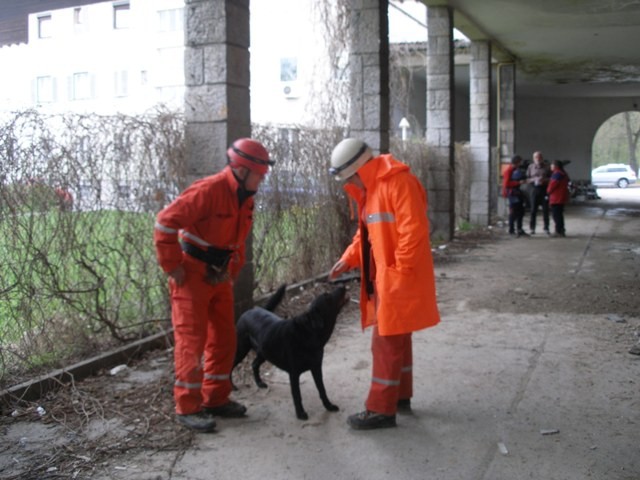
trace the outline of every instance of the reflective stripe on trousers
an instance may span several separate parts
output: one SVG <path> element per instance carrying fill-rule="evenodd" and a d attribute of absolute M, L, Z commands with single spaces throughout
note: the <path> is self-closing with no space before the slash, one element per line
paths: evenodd
<path fill-rule="evenodd" d="M 382 414 L 391 415 L 396 413 L 398 399 L 410 399 L 412 395 L 412 348 L 411 333 L 399 335 L 385 336 L 379 336 L 377 325 L 373 328 L 371 349 L 373 356 L 372 380 L 370 390 L 365 405 L 367 409 Z"/>
<path fill-rule="evenodd" d="M 174 352 L 175 370 L 174 396 L 176 404 L 176 414 L 187 414 L 199 411 L 204 406 L 217 406 L 227 402 L 231 389 L 230 374 L 233 364 L 236 346 L 232 284 L 227 282 L 212 286 L 205 282 L 201 271 L 189 268 L 189 263 L 184 263 L 187 269 L 185 282 L 181 287 L 170 281 L 172 314 L 175 344 Z"/>

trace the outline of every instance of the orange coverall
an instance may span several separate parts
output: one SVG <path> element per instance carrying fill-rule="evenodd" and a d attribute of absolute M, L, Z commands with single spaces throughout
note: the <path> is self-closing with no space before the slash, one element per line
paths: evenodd
<path fill-rule="evenodd" d="M 238 183 L 228 165 L 221 172 L 195 182 L 158 214 L 154 234 L 157 257 L 161 267 L 167 274 L 182 264 L 186 273 L 184 285 L 177 285 L 171 278 L 169 282 L 175 345 L 175 376 L 174 393 L 177 414 L 191 414 L 200 411 L 202 407 L 214 407 L 227 403 L 231 388 L 230 375 L 236 348 L 233 288 L 232 279 L 213 285 L 205 282 L 205 263 L 182 251 L 179 241 L 204 249 L 211 247 L 233 251 L 227 268 L 231 278 L 235 278 L 243 265 L 245 258 L 245 241 L 251 227 L 254 202 L 252 197 L 246 198 L 241 206 L 238 197 Z"/>
<path fill-rule="evenodd" d="M 434 270 L 430 244 L 426 194 L 418 179 L 411 173 L 408 166 L 387 155 L 381 155 L 366 162 L 357 172 L 365 187 L 366 192 L 351 184 L 345 185 L 345 191 L 357 202 L 360 214 L 359 229 L 340 259 L 352 268 L 360 268 L 362 274 L 360 301 L 362 327 L 374 326 L 372 338 L 373 367 L 371 388 L 365 405 L 368 410 L 387 415 L 395 414 L 398 400 L 411 398 L 412 394 L 412 351 L 411 332 L 437 325 L 440 320 L 436 299 Z M 372 287 L 367 291 L 367 283 Z"/>

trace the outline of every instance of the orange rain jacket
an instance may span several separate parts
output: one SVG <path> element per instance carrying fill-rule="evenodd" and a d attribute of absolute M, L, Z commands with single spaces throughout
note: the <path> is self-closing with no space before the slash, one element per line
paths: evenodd
<path fill-rule="evenodd" d="M 366 207 L 366 226 L 375 264 L 375 290 L 377 299 L 369 298 L 362 268 L 360 309 L 363 329 L 377 323 L 379 332 L 383 336 L 403 334 L 434 326 L 440 321 L 436 298 L 434 270 L 430 244 L 426 194 L 418 179 L 410 172 L 409 167 L 389 155 L 382 155 L 368 161 L 357 171 L 366 189 L 366 196 L 356 185 L 348 184 L 343 189 L 357 202 L 360 213 Z M 360 214 L 360 226 L 351 243 L 340 258 L 352 268 L 363 266 L 361 238 L 364 223 Z"/>
<path fill-rule="evenodd" d="M 211 246 L 233 251 L 228 268 L 231 277 L 235 278 L 245 262 L 245 241 L 251 227 L 254 203 L 253 197 L 247 198 L 240 207 L 237 195 L 238 185 L 231 169 L 228 165 L 219 173 L 196 181 L 175 200 L 158 214 L 154 234 L 157 255 L 160 266 L 166 272 L 171 272 L 182 263 L 184 256 L 177 237 L 204 250 Z"/>

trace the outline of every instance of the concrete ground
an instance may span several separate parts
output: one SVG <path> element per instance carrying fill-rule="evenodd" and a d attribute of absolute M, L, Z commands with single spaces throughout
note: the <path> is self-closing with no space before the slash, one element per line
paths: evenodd
<path fill-rule="evenodd" d="M 237 398 L 249 406 L 250 416 L 245 420 L 221 420 L 218 434 L 198 436 L 194 446 L 173 464 L 171 479 L 398 479 L 577 479 L 640 480 L 640 357 L 627 352 L 636 343 L 640 324 L 639 276 L 640 272 L 640 189 L 600 191 L 604 199 L 569 207 L 567 214 L 567 239 L 536 237 L 513 239 L 503 234 L 493 242 L 480 246 L 437 268 L 441 325 L 414 335 L 415 392 L 412 415 L 399 416 L 397 429 L 368 432 L 351 431 L 344 423 L 348 414 L 360 410 L 370 381 L 369 333 L 360 331 L 354 310 L 342 321 L 326 354 L 325 377 L 330 398 L 342 408 L 339 413 L 324 412 L 309 375 L 304 377 L 303 398 L 311 419 L 303 423 L 294 417 L 286 376 L 276 370 L 270 378 L 271 390 L 263 392 L 251 386 L 242 388 Z M 613 302 L 606 292 L 609 287 L 622 290 L 623 304 Z M 160 476 L 165 467 L 160 454 L 150 461 Z M 535 306 L 524 312 L 519 303 Z M 137 478 L 151 478 L 141 470 Z"/>
<path fill-rule="evenodd" d="M 439 326 L 414 334 L 414 384 L 413 415 L 398 415 L 398 428 L 375 431 L 351 431 L 345 422 L 348 415 L 362 409 L 370 379 L 369 331 L 361 332 L 355 303 L 343 312 L 333 337 L 325 352 L 324 377 L 330 399 L 342 409 L 336 413 L 324 411 L 309 373 L 302 376 L 302 394 L 309 421 L 296 420 L 286 375 L 274 369 L 264 376 L 271 388 L 259 391 L 248 379 L 239 379 L 240 388 L 234 397 L 249 407 L 247 419 L 219 420 L 217 433 L 196 435 L 187 451 L 138 451 L 113 457 L 96 467 L 92 479 L 178 480 L 327 479 L 558 480 L 640 480 L 640 356 L 632 353 L 638 344 L 640 331 L 640 188 L 600 190 L 602 199 L 570 205 L 566 214 L 568 238 L 551 238 L 540 235 L 515 239 L 496 226 L 487 240 L 460 240 L 436 251 L 439 305 L 442 321 Z"/>

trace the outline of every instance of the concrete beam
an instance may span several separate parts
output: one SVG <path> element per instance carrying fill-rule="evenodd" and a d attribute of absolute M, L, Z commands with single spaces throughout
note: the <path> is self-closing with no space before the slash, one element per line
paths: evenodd
<path fill-rule="evenodd" d="M 492 54 L 495 61 L 500 63 L 513 62 L 516 58 L 507 48 L 485 33 L 483 29 L 469 18 L 464 12 L 458 9 L 448 0 L 419 0 L 428 7 L 447 7 L 453 9 L 453 27 L 461 32 L 472 41 L 489 41 L 492 45 Z"/>

